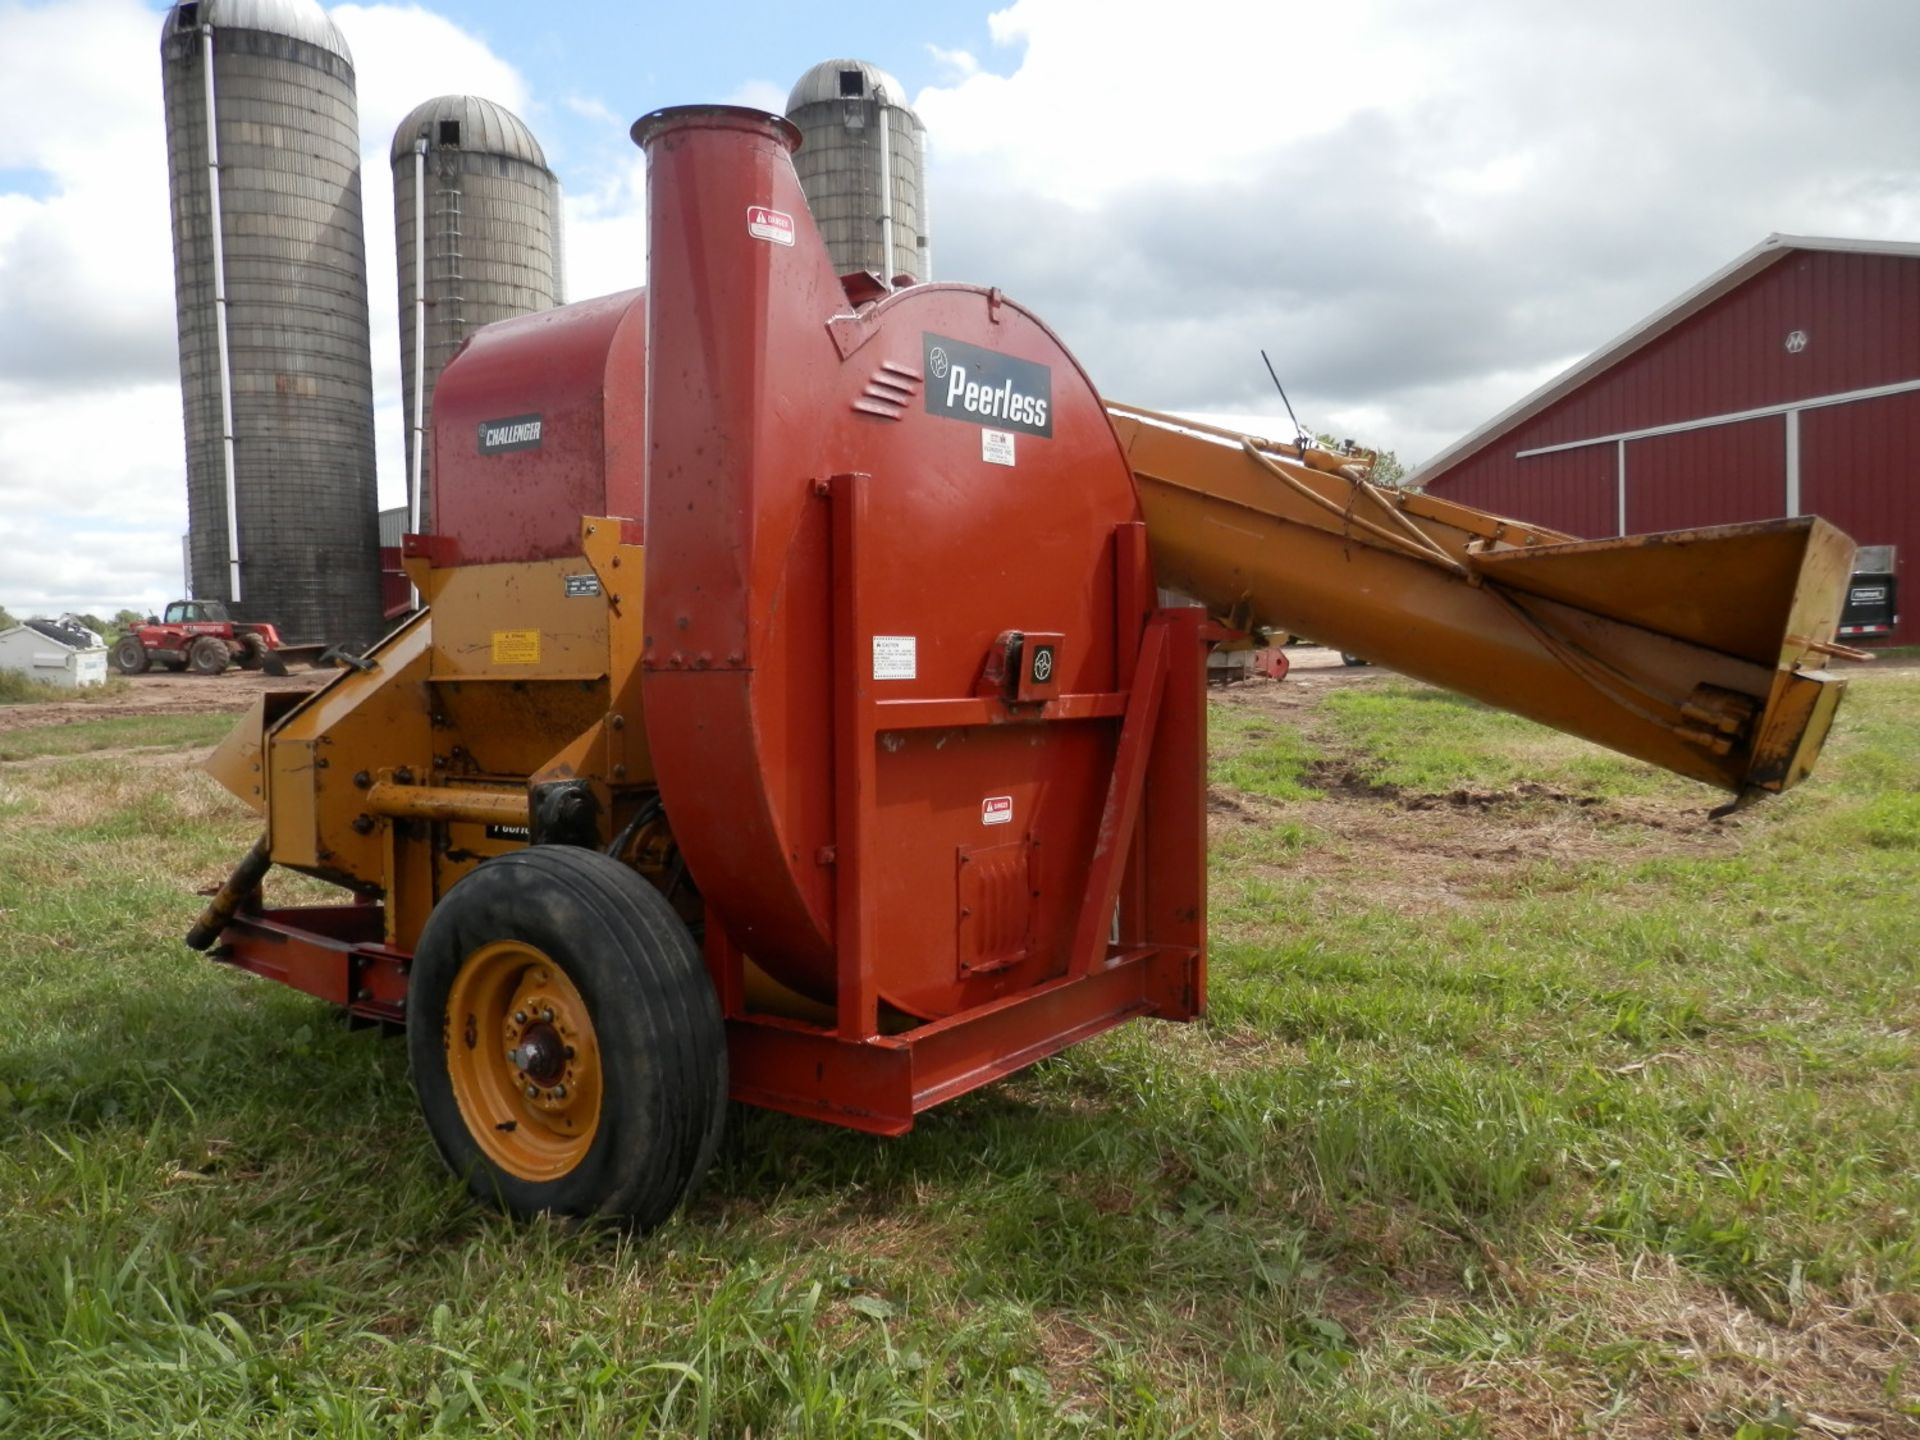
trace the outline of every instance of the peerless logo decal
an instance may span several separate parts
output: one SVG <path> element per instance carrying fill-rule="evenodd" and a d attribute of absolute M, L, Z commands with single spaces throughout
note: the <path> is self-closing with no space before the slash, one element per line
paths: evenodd
<path fill-rule="evenodd" d="M 487 455 L 540 448 L 542 440 L 542 415 L 532 414 L 482 422 L 478 429 L 478 449 L 480 454 Z"/>
<path fill-rule="evenodd" d="M 923 334 L 925 370 L 929 378 L 924 396 L 927 413 L 1003 430 L 1014 430 L 1049 438 L 1052 434 L 1051 368 L 931 333 Z"/>

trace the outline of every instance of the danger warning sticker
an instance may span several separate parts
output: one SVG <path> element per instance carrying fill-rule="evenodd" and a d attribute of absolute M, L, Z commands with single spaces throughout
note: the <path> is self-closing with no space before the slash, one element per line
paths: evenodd
<path fill-rule="evenodd" d="M 986 797 L 982 803 L 982 824 L 988 826 L 1011 823 L 1013 816 L 1013 798 L 1009 795 Z"/>
<path fill-rule="evenodd" d="M 795 223 L 791 215 L 762 206 L 749 206 L 747 212 L 749 234 L 754 238 L 792 247 L 795 242 Z"/>
<path fill-rule="evenodd" d="M 541 651 L 541 633 L 538 629 L 501 631 L 491 632 L 491 661 L 497 665 L 539 664 Z"/>

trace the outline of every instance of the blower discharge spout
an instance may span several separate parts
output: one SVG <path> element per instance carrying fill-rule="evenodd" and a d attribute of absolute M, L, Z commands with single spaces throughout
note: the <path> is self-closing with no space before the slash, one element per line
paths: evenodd
<path fill-rule="evenodd" d="M 1816 667 L 1823 656 L 1857 654 L 1833 643 L 1854 545 L 1842 531 L 1811 517 L 1586 542 L 1427 496 L 1367 484 L 1363 465 L 1112 402 L 1107 407 L 1139 482 L 1159 582 L 1189 595 L 1234 628 L 1294 632 L 1751 799 L 1787 789 L 1810 773 L 1846 683 Z"/>

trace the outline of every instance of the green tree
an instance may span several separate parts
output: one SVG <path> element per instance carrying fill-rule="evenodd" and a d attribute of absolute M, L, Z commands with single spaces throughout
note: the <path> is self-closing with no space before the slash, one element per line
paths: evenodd
<path fill-rule="evenodd" d="M 4 606 L 0 606 L 0 630 L 10 629 L 18 623 L 12 615 L 6 610 Z"/>
<path fill-rule="evenodd" d="M 115 639 L 145 622 L 145 615 L 140 611 L 123 608 L 113 616 L 110 639 Z"/>
<path fill-rule="evenodd" d="M 1393 450 L 1383 450 L 1376 451 L 1376 460 L 1368 477 L 1371 484 L 1392 488 L 1403 488 L 1407 483 L 1408 469 Z M 1345 442 L 1329 433 L 1320 433 L 1315 436 L 1316 443 L 1335 453 L 1339 453 Z"/>

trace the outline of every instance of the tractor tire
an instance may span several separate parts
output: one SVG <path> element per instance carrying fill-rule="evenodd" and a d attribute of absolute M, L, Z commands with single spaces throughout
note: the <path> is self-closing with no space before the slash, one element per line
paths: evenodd
<path fill-rule="evenodd" d="M 149 669 L 151 661 L 145 646 L 137 636 L 129 635 L 119 640 L 114 647 L 113 658 L 116 666 L 122 674 L 135 675 L 144 673 Z"/>
<path fill-rule="evenodd" d="M 211 636 L 202 636 L 192 642 L 188 649 L 188 663 L 194 673 L 205 676 L 217 676 L 227 669 L 231 660 L 231 654 L 225 642 Z"/>
<path fill-rule="evenodd" d="M 242 670 L 255 671 L 260 670 L 269 652 L 265 642 L 256 634 L 247 634 L 239 637 L 236 646 L 237 653 L 235 657 Z"/>
<path fill-rule="evenodd" d="M 568 846 L 533 846 L 490 859 L 456 884 L 432 911 L 414 959 L 408 991 L 408 1049 L 412 1083 L 430 1134 L 446 1162 L 477 1198 L 513 1214 L 615 1218 L 645 1232 L 666 1220 L 700 1182 L 719 1144 L 728 1098 L 726 1032 L 716 993 L 689 931 L 662 896 L 634 871 L 601 853 Z"/>

